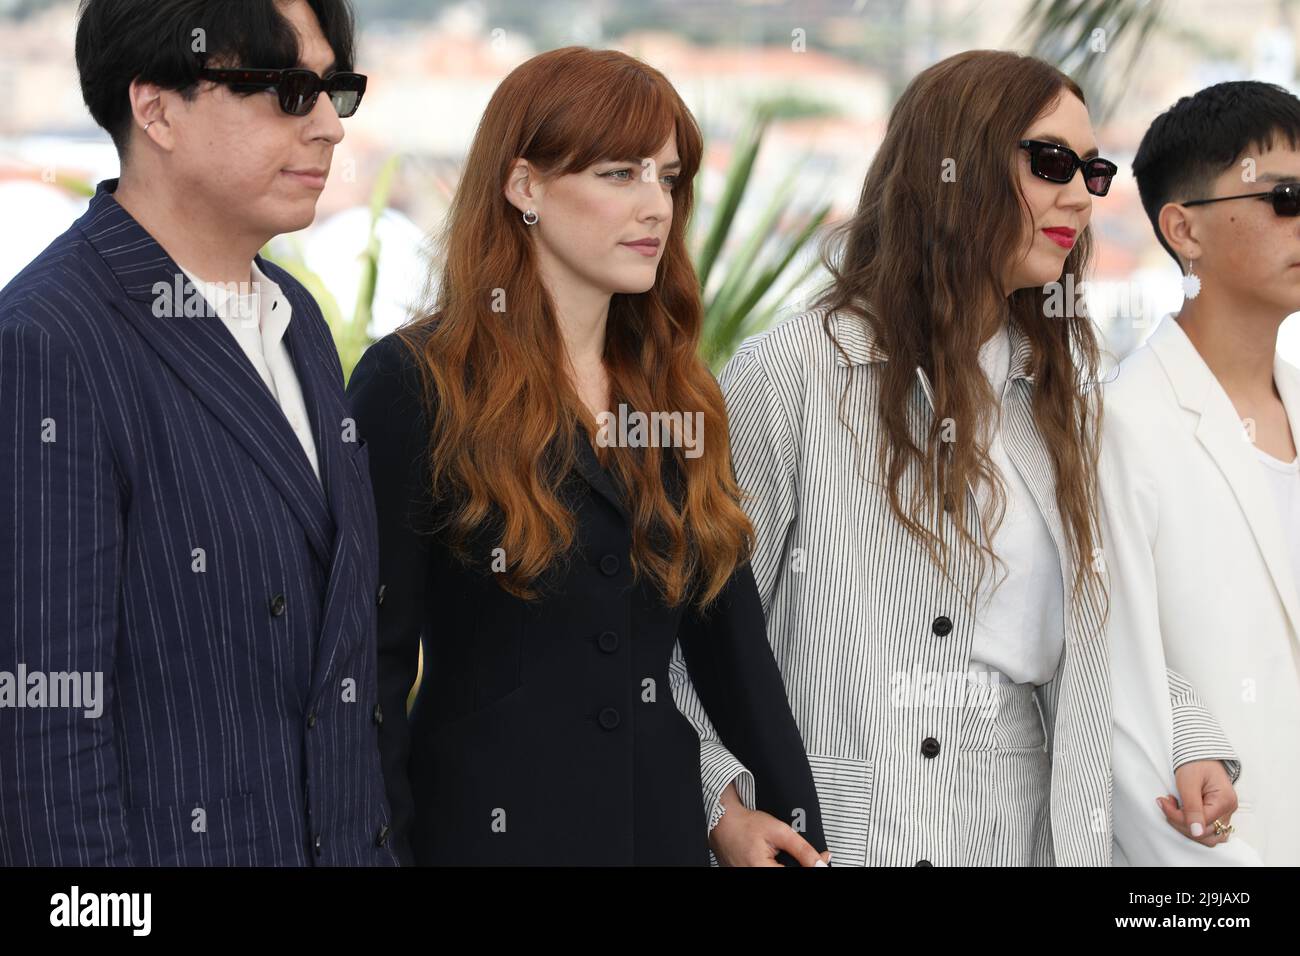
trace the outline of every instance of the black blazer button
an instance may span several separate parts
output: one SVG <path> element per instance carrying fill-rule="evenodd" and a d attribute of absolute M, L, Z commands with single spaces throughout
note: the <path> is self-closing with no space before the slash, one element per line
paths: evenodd
<path fill-rule="evenodd" d="M 272 615 L 276 617 L 282 616 L 285 610 L 286 601 L 283 594 L 276 594 L 271 598 L 269 608 Z"/>
<path fill-rule="evenodd" d="M 384 599 L 386 588 L 386 584 L 381 584 L 378 589 L 376 597 L 376 606 L 382 606 Z"/>
<path fill-rule="evenodd" d="M 620 724 L 620 716 L 617 710 L 611 707 L 606 707 L 601 710 L 598 716 L 598 720 L 602 728 L 609 730 L 615 729 Z"/>
<path fill-rule="evenodd" d="M 939 616 L 933 621 L 932 630 L 934 634 L 941 637 L 946 636 L 953 630 L 953 622 L 946 616 Z"/>
<path fill-rule="evenodd" d="M 930 861 L 923 859 L 917 861 L 914 865 L 916 867 L 932 867 L 933 865 Z"/>
<path fill-rule="evenodd" d="M 390 830 L 389 825 L 385 824 L 381 826 L 376 838 L 376 847 L 382 847 L 385 845 L 389 835 Z"/>
<path fill-rule="evenodd" d="M 928 759 L 932 759 L 937 756 L 940 750 L 940 744 L 934 737 L 927 737 L 922 741 L 921 748 L 922 754 Z"/>
<path fill-rule="evenodd" d="M 613 576 L 618 572 L 620 565 L 618 557 L 613 554 L 605 554 L 600 560 L 599 565 L 601 572 L 608 576 Z"/>
<path fill-rule="evenodd" d="M 383 717 L 381 705 L 377 703 L 374 708 L 372 714 L 372 719 L 377 726 L 382 726 L 383 721 Z"/>
<path fill-rule="evenodd" d="M 315 712 L 311 712 L 313 713 L 309 714 L 306 722 L 309 729 L 315 727 L 317 720 L 317 716 Z"/>
<path fill-rule="evenodd" d="M 612 653 L 617 649 L 619 642 L 618 636 L 615 632 L 609 631 L 603 631 L 598 638 L 598 645 L 601 651 L 608 653 Z"/>

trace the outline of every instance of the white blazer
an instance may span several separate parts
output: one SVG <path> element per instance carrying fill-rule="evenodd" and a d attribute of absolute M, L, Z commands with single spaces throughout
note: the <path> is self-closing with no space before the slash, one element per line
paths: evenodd
<path fill-rule="evenodd" d="M 1122 362 L 1115 380 L 1106 386 L 1101 477 L 1103 547 L 1111 602 L 1108 628 L 1114 693 L 1114 858 L 1137 865 L 1188 864 L 1300 864 L 1300 815 L 1293 801 L 1300 787 L 1300 603 L 1284 537 L 1300 533 L 1300 528 L 1279 528 L 1273 497 L 1230 399 L 1177 322 L 1167 316 L 1143 346 Z M 1175 793 L 1170 753 L 1175 749 L 1165 667 L 1185 675 L 1224 730 L 1241 761 L 1235 833 L 1227 843 L 1212 849 L 1190 842 L 1165 824 L 1151 793 Z M 1276 358 L 1274 376 L 1290 420 L 1300 428 L 1300 371 Z"/>

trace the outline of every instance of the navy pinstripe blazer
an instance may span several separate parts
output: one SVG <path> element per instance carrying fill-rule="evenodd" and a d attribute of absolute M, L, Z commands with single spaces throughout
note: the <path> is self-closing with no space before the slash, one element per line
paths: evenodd
<path fill-rule="evenodd" d="M 277 403 L 218 316 L 156 318 L 157 284 L 173 288 L 181 269 L 113 197 L 115 179 L 101 183 L 86 213 L 0 292 L 0 752 L 0 864 L 395 865 L 388 839 L 389 816 L 379 759 L 375 635 L 378 586 L 375 516 L 364 443 L 352 436 L 336 350 L 317 306 L 297 281 L 259 257 L 257 266 L 280 286 L 293 311 L 285 338 L 312 422 L 321 473 L 318 479 Z M 60 674 L 103 675 L 102 715 L 39 692 L 41 678 L 71 686 Z"/>

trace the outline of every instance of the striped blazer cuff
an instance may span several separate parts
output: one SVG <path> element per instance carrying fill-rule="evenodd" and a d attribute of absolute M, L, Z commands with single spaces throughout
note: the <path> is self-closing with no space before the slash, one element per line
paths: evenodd
<path fill-rule="evenodd" d="M 725 811 L 721 801 L 722 795 L 728 785 L 734 783 L 742 803 L 749 809 L 754 809 L 756 805 L 754 780 L 752 775 L 719 740 L 701 740 L 700 749 L 701 777 L 702 787 L 708 819 L 708 831 L 712 831 Z"/>
<path fill-rule="evenodd" d="M 1237 782 L 1241 772 L 1241 764 L 1229 742 L 1216 721 L 1210 717 L 1198 700 L 1187 702 L 1173 702 L 1173 766 L 1175 770 L 1188 763 L 1201 760 L 1220 760 L 1224 765 L 1233 784 Z"/>
<path fill-rule="evenodd" d="M 1221 760 L 1234 785 L 1242 772 L 1240 762 L 1220 724 L 1196 692 L 1191 682 L 1170 667 L 1167 673 L 1171 699 L 1173 742 L 1173 765 L 1175 770 L 1187 763 L 1199 760 Z"/>

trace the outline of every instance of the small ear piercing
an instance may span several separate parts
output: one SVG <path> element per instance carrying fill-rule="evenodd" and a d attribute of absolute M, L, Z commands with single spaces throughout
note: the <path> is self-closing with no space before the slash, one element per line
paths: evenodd
<path fill-rule="evenodd" d="M 535 210 L 530 209 L 523 213 L 523 220 L 525 224 L 530 226 L 536 224 L 539 218 Z"/>
<path fill-rule="evenodd" d="M 1188 272 L 1182 278 L 1183 293 L 1185 298 L 1189 299 L 1193 299 L 1197 297 L 1201 290 L 1201 278 L 1194 273 L 1194 259 L 1189 259 Z"/>
<path fill-rule="evenodd" d="M 151 122 L 147 123 L 142 127 L 143 131 L 147 132 L 148 128 L 156 121 L 149 121 Z"/>

